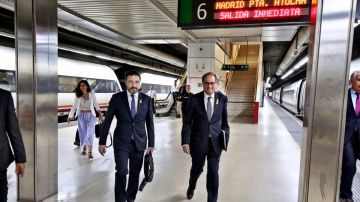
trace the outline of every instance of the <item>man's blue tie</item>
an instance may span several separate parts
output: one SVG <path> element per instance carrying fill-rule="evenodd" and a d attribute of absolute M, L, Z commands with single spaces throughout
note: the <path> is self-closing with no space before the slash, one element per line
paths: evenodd
<path fill-rule="evenodd" d="M 134 94 L 132 94 L 131 97 L 132 97 L 131 102 L 131 112 L 132 118 L 134 118 L 136 114 L 135 101 Z"/>

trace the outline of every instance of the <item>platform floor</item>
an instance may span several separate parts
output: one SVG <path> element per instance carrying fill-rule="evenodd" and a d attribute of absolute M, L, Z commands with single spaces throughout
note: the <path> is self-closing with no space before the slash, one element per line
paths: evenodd
<path fill-rule="evenodd" d="M 230 123 L 231 131 L 229 150 L 222 154 L 219 173 L 220 177 L 219 202 L 275 202 L 280 201 L 297 202 L 298 183 L 300 159 L 300 152 L 299 148 L 269 104 L 265 103 L 265 107 L 260 109 L 259 125 L 250 124 Z M 114 165 L 112 149 L 109 149 L 105 157 L 101 157 L 95 146 L 94 159 L 90 160 L 86 157 L 81 156 L 79 148 L 73 146 L 73 142 L 76 126 L 66 126 L 60 125 L 59 130 L 59 193 L 44 201 L 77 201 L 81 202 L 114 201 Z M 143 192 L 139 192 L 136 201 L 153 202 L 175 202 L 188 201 L 185 194 L 187 187 L 191 162 L 190 156 L 183 154 L 180 144 L 181 119 L 175 119 L 175 117 L 155 118 L 156 144 L 156 152 L 154 153 L 155 173 L 153 181 L 146 186 Z M 206 173 L 206 165 L 200 178 L 192 201 L 206 201 L 207 195 L 205 183 Z M 9 170 L 9 201 L 15 201 L 16 191 L 16 185 L 12 166 Z M 94 146 L 98 144 L 96 138 Z M 144 177 L 142 173 L 140 180 Z"/>

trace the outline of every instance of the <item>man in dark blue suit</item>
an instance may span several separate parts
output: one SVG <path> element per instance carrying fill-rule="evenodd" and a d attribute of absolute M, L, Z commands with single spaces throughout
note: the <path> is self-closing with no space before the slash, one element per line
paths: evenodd
<path fill-rule="evenodd" d="M 217 201 L 218 196 L 219 178 L 218 174 L 220 157 L 221 156 L 222 148 L 219 141 L 219 136 L 221 137 L 224 132 L 228 142 L 229 136 L 229 128 L 227 116 L 227 97 L 219 92 L 215 92 L 217 87 L 218 81 L 216 74 L 209 72 L 202 76 L 203 91 L 192 96 L 188 102 L 183 119 L 182 136 L 182 144 L 183 150 L 186 154 L 190 154 L 192 158 L 192 165 L 190 173 L 189 185 L 187 191 L 187 198 L 192 199 L 198 178 L 202 172 L 206 157 L 207 159 L 207 177 L 206 186 L 208 194 L 208 202 L 213 202 Z"/>
<path fill-rule="evenodd" d="M 139 183 L 139 175 L 142 167 L 144 151 L 153 152 L 154 148 L 154 128 L 152 106 L 150 97 L 138 91 L 140 88 L 141 76 L 135 71 L 130 71 L 126 73 L 126 82 L 127 90 L 116 94 L 111 98 L 105 120 L 104 121 L 99 143 L 99 151 L 103 156 L 106 151 L 105 147 L 107 137 L 114 115 L 118 121 L 114 133 L 114 156 L 116 165 L 115 188 L 115 202 L 135 201 Z M 126 190 L 126 176 L 129 172 L 129 182 Z M 128 167 L 128 161 L 129 163 L 129 170 Z"/>
<path fill-rule="evenodd" d="M 360 71 L 356 71 L 351 74 L 350 81 L 351 87 L 348 91 L 347 111 L 346 116 L 345 132 L 343 152 L 342 167 L 341 181 L 340 188 L 340 198 L 345 202 L 353 202 L 352 184 L 356 171 L 356 161 L 358 157 L 360 149 L 359 137 L 360 133 L 360 96 Z"/>
<path fill-rule="evenodd" d="M 12 97 L 10 92 L 0 89 L 0 155 L 1 153 L 0 162 L 0 202 L 6 202 L 7 200 L 8 189 L 7 184 L 7 169 L 10 164 L 15 160 L 16 164 L 16 169 L 15 171 L 18 175 L 23 176 L 25 168 L 26 157 L 25 150 L 22 138 L 20 131 Z"/>

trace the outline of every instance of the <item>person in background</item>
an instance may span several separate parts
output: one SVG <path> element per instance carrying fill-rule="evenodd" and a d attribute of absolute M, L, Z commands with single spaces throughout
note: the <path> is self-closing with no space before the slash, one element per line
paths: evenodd
<path fill-rule="evenodd" d="M 80 143 L 81 148 L 82 146 L 82 155 L 86 155 L 86 152 L 88 152 L 88 156 L 91 160 L 93 158 L 92 151 L 93 142 L 95 130 L 96 120 L 96 115 L 95 108 L 99 114 L 99 122 L 101 122 L 103 117 L 96 99 L 95 94 L 91 90 L 89 83 L 85 80 L 81 80 L 77 85 L 74 91 L 76 96 L 72 107 L 68 117 L 68 123 L 74 119 L 74 113 L 76 112 L 75 118 L 78 117 L 78 128 Z"/>
<path fill-rule="evenodd" d="M 221 143 L 219 140 L 219 135 L 225 133 L 229 136 L 230 129 L 229 127 L 227 113 L 227 97 L 221 93 L 216 92 L 218 83 L 218 80 L 215 73 L 211 72 L 202 75 L 203 91 L 192 96 L 188 103 L 183 119 L 183 124 L 181 133 L 182 137 L 182 144 L 183 150 L 186 154 L 190 154 L 192 159 L 192 163 L 188 188 L 186 194 L 189 200 L 193 198 L 194 192 L 198 178 L 202 172 L 205 161 L 207 158 L 207 173 L 206 186 L 208 194 L 208 202 L 216 202 L 218 197 L 219 177 L 218 173 L 220 158 L 222 151 Z"/>
<path fill-rule="evenodd" d="M 186 85 L 185 88 L 184 92 L 178 97 L 178 101 L 182 102 L 181 103 L 182 118 L 183 116 L 184 118 L 184 115 L 187 105 L 189 98 L 194 94 L 192 93 L 191 92 L 191 87 L 190 85 Z"/>
<path fill-rule="evenodd" d="M 15 170 L 16 174 L 22 177 L 24 175 L 26 158 L 25 148 L 24 145 L 19 127 L 18 120 L 16 115 L 12 96 L 10 92 L 2 89 L 0 89 L 0 149 L 1 153 L 0 164 L 0 202 L 6 202 L 7 200 L 8 189 L 7 172 L 8 166 L 15 160 L 16 164 L 16 168 Z"/>
<path fill-rule="evenodd" d="M 99 142 L 99 151 L 101 155 L 104 155 L 106 151 L 106 142 L 108 133 L 114 116 L 116 116 L 117 124 L 114 133 L 114 138 L 113 142 L 114 150 L 114 158 L 116 166 L 115 181 L 115 202 L 131 202 L 135 200 L 139 184 L 139 177 L 143 162 L 145 149 L 149 153 L 154 152 L 154 143 L 155 141 L 152 105 L 150 97 L 143 93 L 138 92 L 141 82 L 141 77 L 139 73 L 135 71 L 130 71 L 125 74 L 127 90 L 113 95 L 110 101 L 106 117 L 104 121 Z M 127 180 L 126 175 L 129 174 L 128 181 L 128 185 L 126 182 Z"/>
<path fill-rule="evenodd" d="M 351 84 L 351 88 L 348 89 L 347 110 L 346 116 L 345 133 L 343 151 L 342 168 L 340 188 L 340 199 L 344 202 L 354 202 L 353 198 L 352 185 L 353 181 L 356 171 L 356 162 L 359 157 L 360 147 L 359 137 L 360 133 L 360 75 L 360 71 L 354 71 L 351 75 L 349 83 Z"/>
<path fill-rule="evenodd" d="M 177 104 L 177 100 L 178 94 L 179 93 L 176 88 L 177 86 L 177 80 L 174 80 L 174 84 L 171 88 L 171 90 L 173 98 L 173 105 L 175 110 L 175 114 L 176 118 L 178 115 L 177 108 L 176 110 L 177 105 L 175 104 Z"/>
<path fill-rule="evenodd" d="M 147 95 L 151 98 L 152 102 L 152 107 L 154 115 L 156 113 L 155 110 L 156 95 L 156 91 L 154 90 L 152 85 L 150 85 L 150 89 L 147 93 Z"/>

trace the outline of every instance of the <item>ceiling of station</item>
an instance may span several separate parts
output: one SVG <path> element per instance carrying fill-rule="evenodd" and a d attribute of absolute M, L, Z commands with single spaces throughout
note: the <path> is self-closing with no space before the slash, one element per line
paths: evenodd
<path fill-rule="evenodd" d="M 289 47 L 289 43 L 293 38 L 300 27 L 296 26 L 260 27 L 241 28 L 182 30 L 177 27 L 177 18 L 178 0 L 83 0 L 58 0 L 59 7 L 58 12 L 59 24 L 65 25 L 65 29 L 84 30 L 88 30 L 98 36 L 107 37 L 110 44 L 119 45 L 123 47 L 139 44 L 146 44 L 180 59 L 186 61 L 186 51 L 188 42 L 216 42 L 223 47 L 228 42 L 234 44 L 246 42 L 264 42 L 264 62 L 269 65 L 265 65 L 265 74 L 272 74 L 276 69 L 280 63 L 283 55 Z M 13 0 L 0 0 L 0 4 L 13 6 Z"/>
<path fill-rule="evenodd" d="M 298 26 L 257 27 L 245 28 L 241 28 L 182 30 L 177 27 L 177 18 L 178 0 L 123 0 L 119 1 L 115 0 L 88 0 L 84 1 L 74 0 L 58 0 L 58 3 L 62 9 L 72 13 L 78 17 L 74 19 L 61 19 L 68 23 L 79 25 L 86 23 L 90 21 L 98 24 L 109 30 L 111 30 L 121 36 L 126 41 L 137 44 L 147 44 L 156 45 L 157 48 L 161 48 L 165 51 L 183 49 L 175 44 L 182 44 L 186 47 L 189 41 L 198 42 L 216 42 L 220 45 L 228 42 L 235 44 L 245 42 L 264 42 L 264 49 L 265 75 L 271 75 L 275 72 L 288 48 L 291 41 L 299 28 Z M 165 47 L 160 44 L 169 44 L 169 47 Z"/>
<path fill-rule="evenodd" d="M 64 7 L 83 17 L 83 20 L 89 19 L 95 22 L 103 25 L 117 32 L 130 39 L 145 43 L 164 43 L 163 39 L 170 43 L 179 43 L 179 41 L 189 39 L 193 40 L 207 38 L 216 38 L 220 41 L 228 40 L 228 38 L 241 37 L 245 36 L 257 41 L 291 41 L 299 26 L 267 27 L 241 28 L 213 29 L 203 29 L 187 31 L 182 30 L 176 26 L 178 1 L 174 0 L 123 0 L 119 1 L 115 0 L 88 0 L 84 1 L 74 0 L 58 0 L 59 4 Z M 82 23 L 77 19 L 75 20 L 67 19 L 68 23 L 77 24 Z"/>
<path fill-rule="evenodd" d="M 284 56 L 289 48 L 291 44 L 291 41 L 286 41 L 280 42 L 282 41 L 278 42 L 264 42 L 263 45 L 263 58 L 265 74 L 264 77 L 265 79 L 270 76 L 270 77 L 274 75 L 280 64 Z"/>

